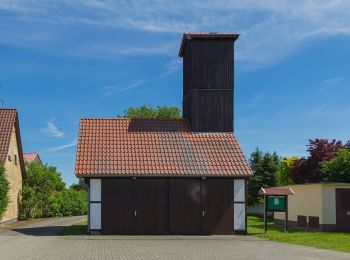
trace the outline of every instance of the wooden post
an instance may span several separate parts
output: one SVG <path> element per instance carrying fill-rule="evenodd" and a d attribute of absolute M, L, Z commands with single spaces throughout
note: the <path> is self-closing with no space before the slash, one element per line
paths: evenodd
<path fill-rule="evenodd" d="M 286 206 L 285 213 L 285 232 L 288 232 L 288 196 L 285 196 L 285 208 Z"/>
<path fill-rule="evenodd" d="M 267 200 L 268 202 L 267 197 L 269 196 L 265 195 L 264 196 L 264 231 L 266 234 L 267 230 L 267 208 L 268 210 L 267 205 Z"/>

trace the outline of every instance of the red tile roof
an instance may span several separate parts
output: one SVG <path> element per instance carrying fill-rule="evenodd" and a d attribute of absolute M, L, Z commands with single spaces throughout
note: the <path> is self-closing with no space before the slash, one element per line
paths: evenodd
<path fill-rule="evenodd" d="M 252 172 L 233 133 L 196 133 L 190 132 L 187 120 L 125 119 L 81 119 L 75 170 L 76 176 L 99 175 L 127 175 L 131 176 L 144 175 L 151 175 L 184 176 L 188 175 L 209 176 L 250 176 Z"/>
<path fill-rule="evenodd" d="M 6 159 L 7 161 L 7 157 L 9 150 L 9 146 L 13 127 L 17 128 L 16 129 L 18 148 L 19 159 L 21 166 L 22 170 L 22 174 L 25 174 L 24 163 L 22 151 L 21 141 L 18 121 L 18 117 L 16 109 L 0 109 L 0 161 L 5 162 Z"/>
<path fill-rule="evenodd" d="M 259 192 L 259 195 L 294 195 L 294 191 L 290 188 L 283 188 L 277 187 L 273 187 L 271 188 L 261 188 Z"/>
<path fill-rule="evenodd" d="M 42 163 L 41 162 L 41 160 L 39 155 L 38 152 L 27 152 L 23 154 L 24 160 L 27 162 L 32 162 L 34 161 Z"/>
<path fill-rule="evenodd" d="M 186 40 L 195 39 L 219 39 L 228 40 L 226 39 L 232 40 L 236 40 L 239 36 L 239 34 L 231 33 L 226 33 L 208 32 L 187 32 L 183 34 L 182 41 L 180 47 L 178 56 L 183 57 L 184 51 L 186 44 Z"/>

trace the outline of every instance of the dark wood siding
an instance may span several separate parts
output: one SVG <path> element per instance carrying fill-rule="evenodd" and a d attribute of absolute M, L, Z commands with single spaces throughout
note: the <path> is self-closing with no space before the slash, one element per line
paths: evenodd
<path fill-rule="evenodd" d="M 234 227 L 233 218 L 234 220 L 233 211 L 233 180 L 225 179 L 207 179 L 202 181 L 203 213 L 203 222 L 202 230 L 203 234 L 213 235 L 212 234 L 228 235 L 233 233 L 233 225 Z"/>
<path fill-rule="evenodd" d="M 166 179 L 135 179 L 135 193 L 134 197 L 135 205 L 135 209 L 137 213 L 135 217 L 135 234 L 167 234 L 168 230 L 168 184 Z"/>
<path fill-rule="evenodd" d="M 196 132 L 233 132 L 233 69 L 233 59 L 234 53 L 233 44 L 233 40 L 197 40 L 188 41 L 184 56 L 183 71 L 183 111 L 184 117 L 188 119 L 192 130 Z"/>
<path fill-rule="evenodd" d="M 183 235 L 196 234 L 201 234 L 201 190 L 200 192 L 201 184 L 200 179 L 170 179 L 169 182 L 169 214 L 170 234 L 179 234 Z"/>
<path fill-rule="evenodd" d="M 102 233 L 105 234 L 133 234 L 133 220 L 134 216 L 133 213 L 134 209 L 133 188 L 133 179 L 102 179 L 102 189 L 101 193 L 102 197 L 102 206 L 101 215 Z"/>
<path fill-rule="evenodd" d="M 175 178 L 168 179 L 164 178 L 138 178 L 134 180 L 130 178 L 107 178 L 102 180 L 102 234 L 170 234 L 178 235 L 221 234 L 233 234 L 233 179 L 223 178 L 225 179 Z"/>

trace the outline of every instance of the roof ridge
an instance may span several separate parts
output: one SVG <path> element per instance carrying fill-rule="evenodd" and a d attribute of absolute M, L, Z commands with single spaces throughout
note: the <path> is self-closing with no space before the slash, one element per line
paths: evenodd
<path fill-rule="evenodd" d="M 116 118 L 98 117 L 84 117 L 79 120 L 142 120 L 159 121 L 187 121 L 187 119 L 183 118 L 175 119 L 171 119 L 153 118 Z"/>

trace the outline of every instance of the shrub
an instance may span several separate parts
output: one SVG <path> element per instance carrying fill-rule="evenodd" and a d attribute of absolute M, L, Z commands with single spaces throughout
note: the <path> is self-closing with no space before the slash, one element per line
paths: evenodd
<path fill-rule="evenodd" d="M 1 220 L 6 211 L 7 206 L 9 202 L 8 192 L 10 187 L 9 188 L 9 183 L 5 175 L 5 169 L 2 162 L 0 162 L 0 220 Z"/>
<path fill-rule="evenodd" d="M 49 197 L 50 208 L 47 216 L 53 217 L 72 216 L 82 215 L 87 214 L 87 199 L 88 201 L 87 191 L 83 189 L 79 191 L 72 189 L 67 189 L 57 193 Z"/>

